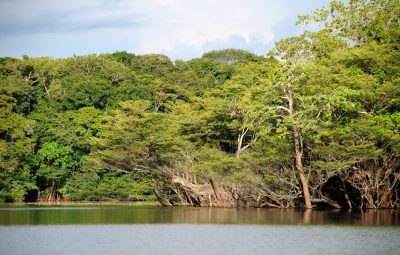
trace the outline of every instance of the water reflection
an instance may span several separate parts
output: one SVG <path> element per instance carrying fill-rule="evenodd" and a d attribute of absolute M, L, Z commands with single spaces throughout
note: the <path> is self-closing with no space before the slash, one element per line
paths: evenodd
<path fill-rule="evenodd" d="M 281 209 L 246 208 L 201 208 L 181 207 L 163 208 L 155 206 L 123 206 L 104 206 L 74 207 L 56 206 L 50 207 L 46 206 L 36 207 L 12 207 L 8 206 L 0 208 L 0 225 L 23 225 L 30 224 L 34 225 L 43 224 L 258 224 L 289 225 L 349 225 L 382 226 L 400 226 L 400 210 L 365 210 L 351 211 L 331 210 L 327 211 L 309 210 Z"/>

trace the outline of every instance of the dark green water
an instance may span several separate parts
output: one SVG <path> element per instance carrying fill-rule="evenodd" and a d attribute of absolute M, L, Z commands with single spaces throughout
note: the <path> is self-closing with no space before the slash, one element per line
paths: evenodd
<path fill-rule="evenodd" d="M 0 254 L 38 254 L 141 254 L 146 255 L 168 254 L 175 255 L 192 254 L 196 255 L 239 254 L 379 254 L 400 254 L 400 210 L 375 210 L 347 212 L 343 211 L 315 211 L 264 209 L 239 209 L 193 208 L 184 207 L 164 208 L 153 206 L 80 206 L 76 207 L 66 206 L 4 206 L 0 207 Z"/>

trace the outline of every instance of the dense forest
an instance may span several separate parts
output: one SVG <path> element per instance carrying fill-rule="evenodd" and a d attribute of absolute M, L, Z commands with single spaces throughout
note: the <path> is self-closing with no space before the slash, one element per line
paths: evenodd
<path fill-rule="evenodd" d="M 400 205 L 400 8 L 398 0 L 351 0 L 346 3 L 332 1 L 328 9 L 317 10 L 309 15 L 299 17 L 299 24 L 313 29 L 297 36 L 281 40 L 264 56 L 257 56 L 244 50 L 230 49 L 208 52 L 198 59 L 172 61 L 164 55 L 136 55 L 125 51 L 109 54 L 78 56 L 60 59 L 46 57 L 17 59 L 6 57 L 0 59 L 0 201 L 98 201 L 113 200 L 136 201 L 158 201 L 165 206 L 180 205 L 229 207 L 236 206 L 274 207 L 394 208 Z"/>

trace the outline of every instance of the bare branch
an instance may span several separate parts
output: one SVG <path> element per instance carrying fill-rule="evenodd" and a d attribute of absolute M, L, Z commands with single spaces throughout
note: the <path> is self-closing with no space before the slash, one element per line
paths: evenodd
<path fill-rule="evenodd" d="M 291 112 L 288 108 L 281 106 L 276 107 L 277 110 L 283 110 L 287 112 L 287 114 L 290 114 Z"/>

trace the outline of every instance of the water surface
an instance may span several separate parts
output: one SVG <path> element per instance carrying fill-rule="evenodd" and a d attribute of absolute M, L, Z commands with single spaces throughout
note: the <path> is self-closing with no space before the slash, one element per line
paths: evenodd
<path fill-rule="evenodd" d="M 164 208 L 156 206 L 126 206 L 122 205 L 114 206 L 101 206 L 6 206 L 0 207 L 0 225 L 29 225 L 52 224 L 259 224 L 264 225 L 268 224 L 281 225 L 343 225 L 376 226 L 400 226 L 400 210 L 366 210 L 352 211 L 330 210 L 321 211 L 315 210 L 275 209 L 253 208 L 209 208 L 175 207 Z"/>
<path fill-rule="evenodd" d="M 13 254 L 17 255 L 28 254 L 36 255 L 73 254 L 119 254 L 156 255 L 160 254 L 182 255 L 186 254 L 201 255 L 227 254 L 231 255 L 294 254 L 400 254 L 400 210 L 376 210 L 347 212 L 335 210 L 327 211 L 315 211 L 264 209 L 230 209 L 181 207 L 167 208 L 152 206 L 57 206 L 53 207 L 41 206 L 32 207 L 26 206 L 2 206 L 0 210 L 0 254 Z"/>

